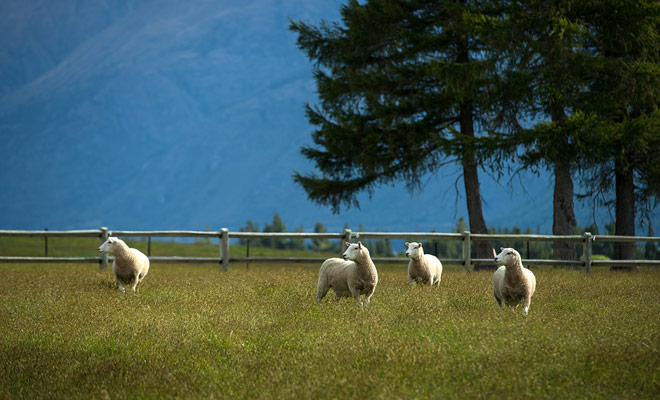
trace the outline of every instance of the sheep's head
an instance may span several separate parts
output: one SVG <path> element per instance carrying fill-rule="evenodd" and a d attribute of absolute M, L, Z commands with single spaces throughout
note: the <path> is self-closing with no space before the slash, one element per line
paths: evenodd
<path fill-rule="evenodd" d="M 114 252 L 117 246 L 119 246 L 124 243 L 121 239 L 113 237 L 109 237 L 103 244 L 101 244 L 98 250 L 100 254 L 101 253 L 105 252 L 112 253 Z"/>
<path fill-rule="evenodd" d="M 355 261 L 360 255 L 366 253 L 368 256 L 368 249 L 359 242 L 357 243 L 352 243 L 346 242 L 347 247 L 346 251 L 342 254 L 343 259 L 346 260 Z"/>
<path fill-rule="evenodd" d="M 412 242 L 411 243 L 405 242 L 406 247 L 407 245 L 406 256 L 413 260 L 418 260 L 422 257 L 423 253 L 422 243 Z"/>
<path fill-rule="evenodd" d="M 518 251 L 512 248 L 501 248 L 501 252 L 495 257 L 495 260 L 498 265 L 512 266 L 516 264 L 521 262 L 521 257 Z"/>

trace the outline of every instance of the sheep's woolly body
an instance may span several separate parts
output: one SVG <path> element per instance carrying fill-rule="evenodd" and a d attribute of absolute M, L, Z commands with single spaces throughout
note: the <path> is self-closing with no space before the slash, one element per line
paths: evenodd
<path fill-rule="evenodd" d="M 137 290 L 138 286 L 147 274 L 149 269 L 150 263 L 148 257 L 138 250 L 130 247 L 122 240 L 115 238 L 109 238 L 105 243 L 100 246 L 99 251 L 104 252 L 112 253 L 115 258 L 113 263 L 112 270 L 119 288 L 124 291 L 125 286 L 130 286 L 133 291 Z"/>
<path fill-rule="evenodd" d="M 377 271 L 366 247 L 362 246 L 361 243 L 355 244 L 346 243 L 350 246 L 343 255 L 346 260 L 338 258 L 332 258 L 325 260 L 321 267 L 319 273 L 316 301 L 319 302 L 324 298 L 330 288 L 334 290 L 334 297 L 336 301 L 340 297 L 353 297 L 359 304 L 363 304 L 360 295 L 365 294 L 365 303 L 369 305 L 370 299 L 374 292 L 378 281 L 378 276 Z"/>
<path fill-rule="evenodd" d="M 522 265 L 520 254 L 515 250 L 511 248 L 502 248 L 500 254 L 495 257 L 497 264 L 504 264 L 497 269 L 493 276 L 493 289 L 495 298 L 501 310 L 503 302 L 506 307 L 517 307 L 521 302 L 523 306 L 523 314 L 527 316 L 531 300 L 531 298 L 535 291 L 536 281 L 534 274 Z"/>
<path fill-rule="evenodd" d="M 428 283 L 431 285 L 439 286 L 441 280 L 442 270 L 442 264 L 438 258 L 429 254 L 425 254 L 421 244 L 415 242 L 409 243 L 405 242 L 408 247 L 406 254 L 410 259 L 408 267 L 408 276 L 410 284 L 416 284 L 417 282 Z"/>

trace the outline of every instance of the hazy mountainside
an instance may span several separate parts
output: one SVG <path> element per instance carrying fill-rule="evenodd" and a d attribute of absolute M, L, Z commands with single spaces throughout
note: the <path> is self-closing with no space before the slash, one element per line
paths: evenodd
<path fill-rule="evenodd" d="M 310 231 L 316 221 L 322 221 L 331 231 L 341 229 L 346 222 L 355 229 L 360 223 L 369 230 L 450 230 L 460 216 L 466 215 L 463 197 L 456 200 L 451 169 L 430 178 L 422 194 L 411 198 L 401 185 L 380 189 L 371 201 L 365 197 L 360 211 L 353 209 L 336 216 L 308 201 L 304 192 L 292 183 L 292 170 L 309 171 L 313 167 L 298 153 L 301 145 L 310 143 L 311 130 L 302 111 L 305 101 L 316 101 L 310 63 L 295 45 L 295 35 L 287 30 L 289 18 L 317 23 L 320 19 L 337 20 L 340 1 L 220 1 L 126 0 L 64 1 L 13 0 L 0 3 L 0 154 L 0 229 L 53 229 L 94 228 L 105 225 L 115 229 L 198 229 L 227 227 L 235 231 L 249 219 L 263 225 L 278 211 L 290 229 L 302 225 Z M 484 175 L 482 185 L 486 223 L 490 226 L 540 226 L 546 233 L 552 226 L 551 186 L 547 177 L 526 177 L 527 194 L 517 189 L 514 196 Z M 590 211 L 582 210 L 579 219 L 581 225 L 592 223 Z"/>

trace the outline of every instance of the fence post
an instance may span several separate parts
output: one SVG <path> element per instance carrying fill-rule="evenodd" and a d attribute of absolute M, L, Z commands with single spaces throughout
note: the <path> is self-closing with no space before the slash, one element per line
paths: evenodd
<path fill-rule="evenodd" d="M 464 269 L 466 272 L 470 272 L 471 264 L 471 240 L 469 231 L 463 231 L 463 249 Z"/>
<path fill-rule="evenodd" d="M 106 252 L 101 253 L 100 269 L 103 270 L 107 270 L 108 268 L 108 256 Z M 103 244 L 108 239 L 110 235 L 107 227 L 101 227 L 100 230 L 101 231 L 100 238 L 100 243 Z"/>
<path fill-rule="evenodd" d="M 346 242 L 350 242 L 352 234 L 352 233 L 351 229 L 345 228 L 343 231 L 343 237 L 340 244 L 341 253 L 340 258 L 346 250 L 347 249 Z"/>
<path fill-rule="evenodd" d="M 223 228 L 220 230 L 221 234 L 221 252 L 220 256 L 222 257 L 222 268 L 223 272 L 227 272 L 229 264 L 229 232 L 227 228 Z"/>
<path fill-rule="evenodd" d="M 250 263 L 249 259 L 250 255 L 250 241 L 249 237 L 246 241 L 246 259 L 247 257 L 246 264 L 246 269 L 249 269 L 249 265 Z"/>
<path fill-rule="evenodd" d="M 583 234 L 584 238 L 584 256 L 586 272 L 589 273 L 591 269 L 592 259 L 592 243 L 593 237 L 591 233 L 590 232 L 586 232 Z"/>

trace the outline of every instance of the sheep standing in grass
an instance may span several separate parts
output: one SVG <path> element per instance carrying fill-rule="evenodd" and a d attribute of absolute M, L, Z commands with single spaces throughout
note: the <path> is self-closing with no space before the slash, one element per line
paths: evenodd
<path fill-rule="evenodd" d="M 368 305 L 377 285 L 378 279 L 377 271 L 367 248 L 359 242 L 357 243 L 345 243 L 348 247 L 342 255 L 343 259 L 337 258 L 330 258 L 323 262 L 319 272 L 318 286 L 316 298 L 316 303 L 321 302 L 331 287 L 334 292 L 334 297 L 336 301 L 340 297 L 347 297 L 351 296 L 362 306 L 361 294 L 365 294 L 365 303 Z"/>
<path fill-rule="evenodd" d="M 115 258 L 113 263 L 112 270 L 120 290 L 124 292 L 126 286 L 130 286 L 135 293 L 138 286 L 147 274 L 149 269 L 150 263 L 148 257 L 138 250 L 130 247 L 121 239 L 111 237 L 98 248 L 98 252 L 105 252 L 113 254 Z"/>
<path fill-rule="evenodd" d="M 520 254 L 512 248 L 501 248 L 501 253 L 495 257 L 496 264 L 503 264 L 496 271 L 493 276 L 493 289 L 495 298 L 501 310 L 503 302 L 505 306 L 516 308 L 522 301 L 523 309 L 523 315 L 527 315 L 529 307 L 531 302 L 531 298 L 535 291 L 536 281 L 534 274 L 528 269 L 523 267 Z"/>
<path fill-rule="evenodd" d="M 429 254 L 425 254 L 421 243 L 414 242 L 410 243 L 406 242 L 405 244 L 408 248 L 405 254 L 410 260 L 408 267 L 408 277 L 411 284 L 416 284 L 417 282 L 428 283 L 432 286 L 438 286 L 441 280 L 442 270 L 442 264 L 438 258 Z"/>

